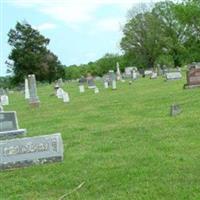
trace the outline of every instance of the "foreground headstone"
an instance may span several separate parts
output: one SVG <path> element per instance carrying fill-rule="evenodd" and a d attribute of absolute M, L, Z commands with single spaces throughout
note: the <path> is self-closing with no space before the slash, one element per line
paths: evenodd
<path fill-rule="evenodd" d="M 29 101 L 30 105 L 34 106 L 35 107 L 39 106 L 40 103 L 39 98 L 37 95 L 37 91 L 36 82 L 35 75 L 33 74 L 29 75 L 28 76 L 28 81 L 30 96 Z"/>
<path fill-rule="evenodd" d="M 200 87 L 200 68 L 191 68 L 190 70 L 189 68 L 189 72 L 188 70 L 186 74 L 187 80 L 187 84 L 184 85 L 184 88 L 191 88 Z"/>
<path fill-rule="evenodd" d="M 182 78 L 182 76 L 180 72 L 167 72 L 166 75 L 166 80 L 178 80 Z"/>
<path fill-rule="evenodd" d="M 10 138 L 20 136 L 24 136 L 26 133 L 26 129 L 19 129 L 18 124 L 18 122 L 16 112 L 12 111 L 7 111 L 5 112 L 0 112 L 0 139 Z"/>
<path fill-rule="evenodd" d="M 0 141 L 0 170 L 10 169 L 13 168 L 24 167 L 35 164 L 41 164 L 55 162 L 64 160 L 63 159 L 63 144 L 61 136 L 61 134 L 56 134 L 40 136 L 23 138 Z"/>
<path fill-rule="evenodd" d="M 64 92 L 62 88 L 61 88 L 57 89 L 57 91 L 56 96 L 60 99 L 64 98 L 63 97 L 63 94 Z"/>
<path fill-rule="evenodd" d="M 181 113 L 182 111 L 180 107 L 180 105 L 174 104 L 172 104 L 170 110 L 170 114 L 171 116 L 175 116 Z"/>

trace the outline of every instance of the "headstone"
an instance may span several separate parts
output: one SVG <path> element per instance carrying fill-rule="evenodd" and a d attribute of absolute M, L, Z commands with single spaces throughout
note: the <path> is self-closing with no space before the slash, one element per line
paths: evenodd
<path fill-rule="evenodd" d="M 2 170 L 14 168 L 24 167 L 35 164 L 39 164 L 50 163 L 60 161 L 64 160 L 63 159 L 63 144 L 61 136 L 61 134 L 56 134 L 40 136 L 23 138 L 0 141 L 0 170 Z"/>
<path fill-rule="evenodd" d="M 62 88 L 59 88 L 57 91 L 56 96 L 60 99 L 64 98 L 63 97 L 63 94 L 64 92 Z"/>
<path fill-rule="evenodd" d="M 35 106 L 39 106 L 40 101 L 39 100 L 38 96 L 37 95 L 37 91 L 36 82 L 35 75 L 33 74 L 29 75 L 28 76 L 28 80 L 29 90 L 30 96 L 29 101 L 30 105 Z"/>
<path fill-rule="evenodd" d="M 96 87 L 94 90 L 95 95 L 96 94 L 99 93 L 99 89 Z"/>
<path fill-rule="evenodd" d="M 8 138 L 20 136 L 24 136 L 26 133 L 26 129 L 19 129 L 18 124 L 16 112 L 12 111 L 8 111 L 4 112 L 0 112 L 0 138 Z"/>
<path fill-rule="evenodd" d="M 157 74 L 156 72 L 153 72 L 150 78 L 152 79 L 156 79 L 158 75 Z"/>
<path fill-rule="evenodd" d="M 132 70 L 132 79 L 135 80 L 137 79 L 137 72 L 134 70 Z"/>
<path fill-rule="evenodd" d="M 29 88 L 28 83 L 28 79 L 25 79 L 25 99 L 29 99 L 30 97 Z"/>
<path fill-rule="evenodd" d="M 104 83 L 104 88 L 107 89 L 108 87 L 108 82 L 106 80 Z"/>
<path fill-rule="evenodd" d="M 4 95 L 5 94 L 5 90 L 2 88 L 0 88 L 0 96 Z"/>
<path fill-rule="evenodd" d="M 80 93 L 84 93 L 85 91 L 84 85 L 79 85 L 79 89 Z"/>
<path fill-rule="evenodd" d="M 60 80 L 59 78 L 57 82 L 59 87 L 62 87 L 63 85 L 63 81 L 61 77 Z"/>
<path fill-rule="evenodd" d="M 138 71 L 137 67 L 126 67 L 125 70 L 124 77 L 127 78 L 133 78 L 133 71 L 137 72 Z"/>
<path fill-rule="evenodd" d="M 116 65 L 117 70 L 116 74 L 116 78 L 118 81 L 121 80 L 121 74 L 119 66 L 119 65 L 118 61 Z"/>
<path fill-rule="evenodd" d="M 0 101 L 1 105 L 6 106 L 4 105 L 9 105 L 9 99 L 7 95 L 3 95 L 1 96 L 0 97 Z"/>
<path fill-rule="evenodd" d="M 182 76 L 180 72 L 167 72 L 166 75 L 166 80 L 178 80 L 182 78 Z"/>
<path fill-rule="evenodd" d="M 109 70 L 109 75 L 108 73 L 109 77 L 109 85 L 112 86 L 113 85 L 113 81 L 116 81 L 116 76 L 114 71 L 113 70 Z"/>
<path fill-rule="evenodd" d="M 117 87 L 116 84 L 116 80 L 113 80 L 112 83 L 112 88 L 114 91 Z"/>
<path fill-rule="evenodd" d="M 94 82 L 94 80 L 92 76 L 90 75 L 88 75 L 87 80 L 89 90 L 90 89 L 94 89 L 96 86 Z"/>
<path fill-rule="evenodd" d="M 67 102 L 66 103 L 70 102 L 69 94 L 68 93 L 63 91 L 62 98 L 63 98 L 63 102 Z"/>
<path fill-rule="evenodd" d="M 200 87 L 200 68 L 190 68 L 189 71 L 186 72 L 187 83 L 184 85 L 184 88 L 191 88 Z"/>
<path fill-rule="evenodd" d="M 152 70 L 145 70 L 144 72 L 145 76 L 151 76 L 153 72 Z"/>
<path fill-rule="evenodd" d="M 181 110 L 180 105 L 174 104 L 171 105 L 170 114 L 171 116 L 175 116 L 181 113 Z"/>

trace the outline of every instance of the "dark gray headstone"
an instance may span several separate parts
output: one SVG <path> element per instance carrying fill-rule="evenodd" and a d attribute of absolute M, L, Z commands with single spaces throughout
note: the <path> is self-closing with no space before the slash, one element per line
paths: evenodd
<path fill-rule="evenodd" d="M 63 144 L 61 136 L 61 134 L 57 133 L 59 134 L 56 134 L 41 136 L 22 138 L 0 141 L 0 170 L 2 170 L 14 168 L 23 167 L 35 164 L 41 164 L 59 161 L 63 161 Z"/>
<path fill-rule="evenodd" d="M 26 130 L 24 129 L 19 129 L 18 124 L 16 113 L 17 112 L 11 111 L 8 111 L 4 112 L 0 112 L 0 139 L 13 138 L 11 137 L 24 136 L 26 134 Z"/>
<path fill-rule="evenodd" d="M 172 104 L 171 107 L 170 114 L 171 116 L 175 116 L 181 113 L 182 111 L 180 107 L 180 105 L 176 104 Z"/>

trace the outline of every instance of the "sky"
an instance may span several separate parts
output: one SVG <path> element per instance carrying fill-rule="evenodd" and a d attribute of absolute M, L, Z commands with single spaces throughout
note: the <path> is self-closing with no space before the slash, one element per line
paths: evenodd
<path fill-rule="evenodd" d="M 6 66 L 5 61 L 8 60 L 8 56 L 11 51 L 11 47 L 7 43 L 8 39 L 7 35 L 10 29 L 15 27 L 16 23 L 25 21 L 32 25 L 32 27 L 40 31 L 41 34 L 50 39 L 50 43 L 48 47 L 51 51 L 57 55 L 62 64 L 67 65 L 78 64 L 84 64 L 98 59 L 107 53 L 121 53 L 119 44 L 122 36 L 122 28 L 127 19 L 127 14 L 128 10 L 135 6 L 138 6 L 142 3 L 155 2 L 159 0 L 0 0 L 0 76 L 6 76 Z"/>

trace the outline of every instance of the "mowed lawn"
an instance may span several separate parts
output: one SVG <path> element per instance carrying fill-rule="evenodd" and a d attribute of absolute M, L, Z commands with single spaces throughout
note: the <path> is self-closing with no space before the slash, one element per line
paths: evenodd
<path fill-rule="evenodd" d="M 51 95 L 53 91 L 53 85 L 39 86 L 38 91 L 41 102 L 40 109 L 31 109 L 21 93 L 10 94 L 10 104 L 4 110 L 16 110 L 18 117 L 20 128 L 27 128 L 27 136 L 35 136 L 61 132 L 64 144 L 64 161 L 60 163 L 47 164 L 0 172 L 0 200 L 58 200 L 63 194 L 73 192 L 62 199 L 77 200 L 171 200 L 183 200 L 200 199 L 200 89 L 182 90 L 185 79 L 177 81 L 166 82 L 161 78 L 154 80 L 146 78 L 138 80 L 131 85 L 127 81 L 123 83 L 117 83 L 117 90 L 104 89 L 102 83 L 98 82 L 100 93 L 95 95 L 93 90 L 87 89 L 85 93 L 80 94 L 76 83 L 65 83 L 64 89 L 69 92 L 71 101 L 68 105 Z M 171 103 L 179 103 L 183 111 L 179 116 L 169 117 Z M 82 183 L 84 183 L 81 188 L 73 190 Z"/>

